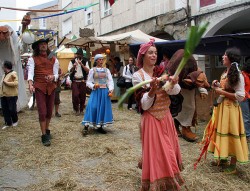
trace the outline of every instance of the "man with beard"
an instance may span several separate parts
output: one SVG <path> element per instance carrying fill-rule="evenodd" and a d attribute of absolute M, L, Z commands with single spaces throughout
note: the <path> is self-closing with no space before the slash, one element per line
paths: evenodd
<path fill-rule="evenodd" d="M 25 81 L 23 76 L 23 72 L 20 55 L 19 50 L 18 42 L 18 38 L 14 30 L 8 25 L 3 25 L 1 26 L 0 27 L 0 79 L 2 79 L 4 72 L 2 67 L 3 62 L 7 60 L 11 62 L 13 64 L 12 66 L 13 72 L 14 70 L 17 74 L 18 78 L 18 99 L 16 104 L 17 106 L 17 111 L 19 111 L 23 108 L 27 106 L 28 100 L 27 94 L 25 88 Z M 0 107 L 1 109 L 1 105 L 0 103 Z"/>
<path fill-rule="evenodd" d="M 55 94 L 56 82 L 58 78 L 59 64 L 58 60 L 53 56 L 50 60 L 48 57 L 50 50 L 48 49 L 48 45 L 49 39 L 40 39 L 32 44 L 33 56 L 29 59 L 28 63 L 29 67 L 28 72 L 28 79 L 29 89 L 31 93 L 35 92 L 35 96 L 37 101 L 37 104 L 39 119 L 40 126 L 42 133 L 41 139 L 44 146 L 50 146 L 51 142 L 50 141 L 51 137 L 49 127 L 50 122 L 54 105 Z"/>
<path fill-rule="evenodd" d="M 87 59 L 83 56 L 83 52 L 82 48 L 79 48 L 76 53 L 76 58 L 70 61 L 68 68 L 68 70 L 70 73 L 70 78 L 72 82 L 71 89 L 72 87 L 72 98 L 73 108 L 75 112 L 75 113 L 78 117 L 83 111 L 85 107 L 86 95 L 86 84 L 87 76 L 89 71 L 89 67 Z"/>

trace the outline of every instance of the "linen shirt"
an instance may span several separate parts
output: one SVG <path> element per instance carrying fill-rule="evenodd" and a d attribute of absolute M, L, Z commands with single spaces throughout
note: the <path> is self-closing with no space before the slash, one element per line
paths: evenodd
<path fill-rule="evenodd" d="M 27 64 L 28 66 L 28 82 L 29 80 L 33 81 L 34 79 L 34 75 L 35 63 L 33 58 L 31 57 L 30 57 Z M 59 74 L 58 76 L 59 67 L 59 63 L 57 59 L 55 59 L 55 64 L 54 62 L 53 69 L 54 81 L 57 81 Z"/>
<path fill-rule="evenodd" d="M 76 72 L 74 76 L 74 77 L 78 79 L 83 78 L 83 74 L 82 69 L 80 63 L 79 65 L 77 61 L 75 58 L 75 63 L 77 63 L 76 67 L 75 71 L 76 69 Z M 71 62 L 70 60 L 68 67 L 68 71 L 70 71 L 73 66 L 72 60 Z M 89 65 L 87 60 L 86 65 L 86 67 L 89 68 Z"/>
<path fill-rule="evenodd" d="M 93 82 L 95 82 L 94 79 L 94 69 L 96 69 L 98 71 L 102 71 L 106 70 L 107 76 L 107 86 L 110 91 L 114 90 L 114 84 L 112 76 L 109 69 L 105 68 L 95 68 L 97 67 L 90 69 L 89 72 L 87 81 L 86 85 L 93 90 L 94 88 L 95 83 Z"/>
<path fill-rule="evenodd" d="M 148 96 L 148 92 L 144 94 L 141 100 L 142 108 L 143 110 L 147 110 L 152 106 L 154 101 L 154 97 L 152 97 L 152 98 Z M 134 86 L 135 85 L 143 81 L 142 77 L 141 76 L 138 71 L 133 74 L 132 82 Z M 167 94 L 171 95 L 175 95 L 179 93 L 181 89 L 182 88 L 178 85 L 180 84 L 175 84 L 173 88 L 174 89 L 169 89 L 167 92 Z M 142 71 L 144 76 L 144 80 L 149 80 L 151 79 L 151 75 L 150 77 L 142 68 Z M 150 84 L 146 84 L 147 87 L 150 87 Z"/>

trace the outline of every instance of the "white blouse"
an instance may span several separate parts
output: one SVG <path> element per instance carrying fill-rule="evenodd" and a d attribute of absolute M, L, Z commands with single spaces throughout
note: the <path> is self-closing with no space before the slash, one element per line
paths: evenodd
<path fill-rule="evenodd" d="M 148 92 L 146 92 L 143 96 L 141 100 L 142 109 L 144 110 L 148 110 L 152 105 L 154 101 L 154 97 L 152 97 L 152 98 L 148 96 Z M 133 74 L 132 81 L 133 85 L 135 85 L 143 81 L 143 80 L 140 74 L 138 73 L 140 72 L 136 72 Z M 171 95 L 175 95 L 179 93 L 181 89 L 182 88 L 178 85 L 180 84 L 175 84 L 173 88 L 173 89 L 168 90 L 167 93 L 167 94 Z M 151 75 L 150 77 L 142 68 L 143 76 L 144 74 L 144 79 L 147 80 L 151 79 Z M 145 85 L 148 87 L 150 87 L 150 84 Z"/>
<path fill-rule="evenodd" d="M 107 68 L 96 68 L 97 71 L 105 71 L 106 69 L 107 75 L 107 86 L 110 91 L 114 90 L 114 82 L 111 74 L 109 69 Z M 94 68 L 93 68 L 89 70 L 88 78 L 87 81 L 86 85 L 93 90 L 94 88 Z"/>
<path fill-rule="evenodd" d="M 122 76 L 125 78 L 125 82 L 132 82 L 132 78 L 133 74 L 131 72 L 129 68 L 129 64 L 124 67 Z"/>
<path fill-rule="evenodd" d="M 244 89 L 245 85 L 244 78 L 241 72 L 240 75 L 240 80 L 238 84 L 234 87 L 235 93 L 235 98 L 239 101 L 243 101 L 245 97 L 245 87 Z"/>

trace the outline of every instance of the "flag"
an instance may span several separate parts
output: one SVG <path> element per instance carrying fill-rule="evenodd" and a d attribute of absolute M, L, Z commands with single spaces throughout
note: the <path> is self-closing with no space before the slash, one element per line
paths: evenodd
<path fill-rule="evenodd" d="M 115 0 L 109 0 L 110 6 L 112 6 L 115 2 Z"/>

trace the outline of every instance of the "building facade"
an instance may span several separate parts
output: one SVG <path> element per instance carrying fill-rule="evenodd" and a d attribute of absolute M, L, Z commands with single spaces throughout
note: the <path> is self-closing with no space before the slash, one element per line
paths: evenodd
<path fill-rule="evenodd" d="M 139 29 L 145 33 L 160 38 L 170 40 L 186 39 L 187 30 L 190 25 L 198 25 L 203 22 L 208 21 L 210 22 L 208 29 L 204 36 L 210 36 L 246 32 L 250 32 L 250 8 L 250 0 L 178 0 L 174 1 L 170 0 L 117 0 L 111 7 L 108 0 L 85 0 L 83 3 L 78 0 L 59 0 L 59 8 L 71 8 L 81 6 L 86 6 L 98 2 L 99 4 L 83 10 L 77 11 L 71 14 L 68 14 L 59 18 L 59 36 L 66 36 L 69 38 L 73 35 L 79 36 L 79 28 L 87 28 L 94 29 L 96 36 L 103 36 L 117 34 Z M 224 69 L 221 63 L 221 55 L 215 56 L 197 56 L 198 63 L 202 69 L 206 71 L 209 81 L 215 78 Z"/>
<path fill-rule="evenodd" d="M 30 27 L 31 29 L 52 30 L 56 30 L 56 32 L 59 28 L 59 23 L 58 25 L 59 19 L 58 17 L 51 17 L 49 18 L 45 18 L 32 20 L 32 22 Z M 31 7 L 29 7 L 29 9 L 46 10 L 57 10 L 58 8 L 58 0 L 54 0 L 46 3 Z M 56 14 L 53 12 L 50 13 L 46 12 L 29 12 L 31 18 L 35 18 L 48 16 L 52 14 Z"/>

